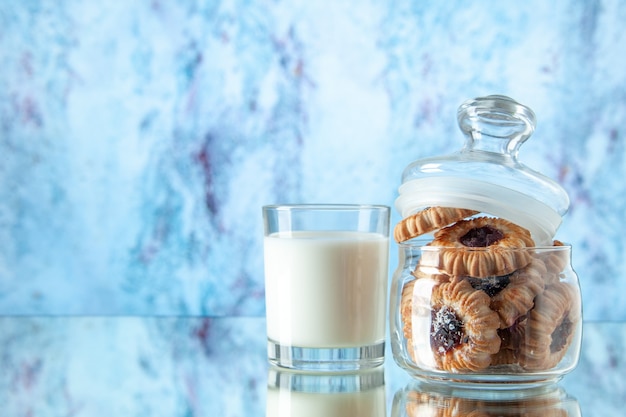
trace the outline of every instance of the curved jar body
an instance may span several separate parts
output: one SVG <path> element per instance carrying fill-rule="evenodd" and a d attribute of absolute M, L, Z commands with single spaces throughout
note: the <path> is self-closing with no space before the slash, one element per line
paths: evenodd
<path fill-rule="evenodd" d="M 486 248 L 432 247 L 427 245 L 428 241 L 413 241 L 399 245 L 399 265 L 393 276 L 390 298 L 390 327 L 392 351 L 395 361 L 411 375 L 431 380 L 443 380 L 453 384 L 489 383 L 493 386 L 514 387 L 518 384 L 530 385 L 542 384 L 559 379 L 574 368 L 579 360 L 582 326 L 581 292 L 577 276 L 571 266 L 571 247 L 567 245 L 523 248 L 506 248 L 494 254 L 494 250 Z M 478 278 L 456 272 L 454 265 L 459 258 L 475 257 L 484 261 L 494 256 L 510 260 L 516 264 L 514 271 L 503 274 L 496 272 Z"/>

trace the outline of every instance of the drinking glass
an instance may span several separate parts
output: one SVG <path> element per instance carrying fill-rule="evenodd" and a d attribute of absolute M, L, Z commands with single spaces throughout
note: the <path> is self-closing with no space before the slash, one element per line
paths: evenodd
<path fill-rule="evenodd" d="M 268 359 L 274 365 L 295 369 L 318 371 L 356 370 L 381 365 L 384 359 L 384 347 L 387 297 L 390 207 L 378 205 L 307 204 L 303 205 L 272 205 L 263 207 L 265 287 L 268 347 Z"/>

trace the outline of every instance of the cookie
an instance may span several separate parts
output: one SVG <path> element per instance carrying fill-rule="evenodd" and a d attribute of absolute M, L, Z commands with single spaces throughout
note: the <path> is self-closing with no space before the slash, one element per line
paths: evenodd
<path fill-rule="evenodd" d="M 490 299 L 484 292 L 473 289 L 467 280 L 457 280 L 433 286 L 431 301 L 430 345 L 438 368 L 452 372 L 481 370 L 489 366 L 491 362 L 491 356 L 499 350 L 501 342 L 497 332 L 500 322 L 498 314 L 489 308 Z"/>
<path fill-rule="evenodd" d="M 531 261 L 532 255 L 530 251 L 524 249 L 534 247 L 534 242 L 528 230 L 501 218 L 480 217 L 466 220 L 462 220 L 435 233 L 434 240 L 424 248 L 421 262 L 429 266 L 440 268 L 450 275 L 459 276 L 485 277 L 506 275 L 524 267 Z"/>
<path fill-rule="evenodd" d="M 514 365 L 518 363 L 519 354 L 517 350 L 511 349 L 501 348 L 497 353 L 492 356 L 491 362 L 491 366 L 510 365 Z"/>
<path fill-rule="evenodd" d="M 501 350 L 508 350 L 515 351 L 519 350 L 520 343 L 522 343 L 524 339 L 525 331 L 525 321 L 524 321 L 512 326 L 508 328 L 500 329 L 499 328 L 498 333 L 501 339 Z"/>
<path fill-rule="evenodd" d="M 519 348 L 522 343 L 524 343 L 526 326 L 527 320 L 525 315 L 519 319 L 511 326 L 507 328 L 502 328 L 498 330 L 498 334 L 501 340 L 501 344 L 499 352 L 493 355 L 491 365 L 514 365 L 519 363 Z"/>
<path fill-rule="evenodd" d="M 498 313 L 501 322 L 500 327 L 507 328 L 511 326 L 521 317 L 527 314 L 533 306 L 535 297 L 541 293 L 545 287 L 544 277 L 546 274 L 546 268 L 544 264 L 540 259 L 534 258 L 527 266 L 508 275 L 504 276 L 507 282 L 505 286 L 492 297 L 490 307 Z M 477 279 L 481 281 L 484 279 Z"/>
<path fill-rule="evenodd" d="M 412 320 L 413 292 L 415 283 L 415 279 L 405 284 L 402 290 L 400 309 L 403 333 L 406 339 L 412 339 Z"/>
<path fill-rule="evenodd" d="M 529 370 L 547 370 L 556 366 L 564 356 L 575 335 L 579 319 L 580 321 L 577 294 L 572 285 L 562 282 L 558 282 L 546 287 L 546 290 L 535 299 L 535 305 L 528 315 L 525 333 L 524 341 L 520 346 L 520 365 Z"/>
<path fill-rule="evenodd" d="M 561 275 L 570 262 L 570 251 L 563 243 L 557 240 L 554 240 L 553 247 L 548 250 L 542 251 L 538 251 L 537 255 L 544 263 L 546 267 L 546 272 L 545 279 L 547 283 L 551 284 L 559 281 Z"/>
<path fill-rule="evenodd" d="M 394 237 L 398 244 L 422 235 L 442 228 L 470 216 L 477 214 L 478 212 L 473 210 L 447 207 L 430 207 L 405 218 L 397 224 L 394 230 Z"/>

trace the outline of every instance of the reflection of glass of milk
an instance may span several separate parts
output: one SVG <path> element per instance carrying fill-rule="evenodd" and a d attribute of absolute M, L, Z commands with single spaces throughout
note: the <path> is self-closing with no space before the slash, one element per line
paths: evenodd
<path fill-rule="evenodd" d="M 340 417 L 350 416 L 369 417 L 386 417 L 386 404 L 384 380 L 382 368 L 351 374 L 310 374 L 296 373 L 289 371 L 280 371 L 275 368 L 271 368 L 268 374 L 268 384 L 266 402 L 266 417 L 305 417 L 309 416 Z"/>
<path fill-rule="evenodd" d="M 276 228 L 266 227 L 264 243 L 265 283 L 268 348 L 269 360 L 278 365 L 302 369 L 359 369 L 379 365 L 383 360 L 386 312 L 389 240 L 388 235 L 388 207 L 386 221 L 363 221 L 364 215 L 359 211 L 364 206 L 348 206 L 358 221 L 329 227 L 300 225 L 292 227 L 291 218 L 299 214 L 289 213 L 288 221 L 275 221 Z M 329 213 L 322 213 L 316 219 L 323 219 Z M 349 210 L 342 205 L 337 210 Z"/>

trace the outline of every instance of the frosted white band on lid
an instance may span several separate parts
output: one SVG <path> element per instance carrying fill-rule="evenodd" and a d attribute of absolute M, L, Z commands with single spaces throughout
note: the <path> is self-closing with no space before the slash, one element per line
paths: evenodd
<path fill-rule="evenodd" d="M 558 212 L 542 202 L 528 195 L 497 184 L 468 178 L 450 177 L 430 177 L 410 180 L 399 186 L 399 196 L 395 202 L 396 209 L 404 218 L 422 209 L 433 206 L 452 207 L 470 209 L 506 219 L 529 230 L 537 246 L 551 245 L 555 234 L 561 223 L 562 219 Z"/>

